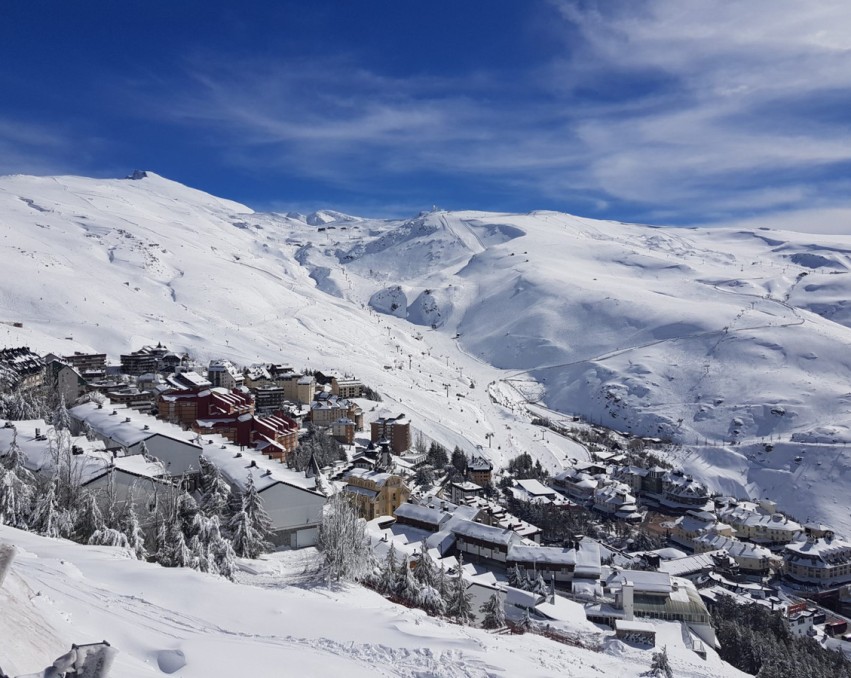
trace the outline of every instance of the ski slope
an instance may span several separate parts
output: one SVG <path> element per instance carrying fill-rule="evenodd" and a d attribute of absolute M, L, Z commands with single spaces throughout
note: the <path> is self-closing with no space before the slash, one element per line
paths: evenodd
<path fill-rule="evenodd" d="M 354 373 L 386 397 L 369 415 L 410 413 L 415 427 L 444 444 L 473 451 L 477 445 L 499 465 L 527 450 L 553 471 L 585 450 L 575 443 L 529 425 L 524 398 L 631 433 L 670 438 L 684 445 L 676 454 L 684 468 L 724 493 L 771 497 L 800 520 L 817 519 L 851 535 L 851 515 L 848 511 L 851 369 L 847 348 L 851 335 L 851 237 L 758 230 L 657 228 L 591 220 L 558 213 L 431 212 L 408 220 L 367 220 L 329 211 L 310 215 L 259 213 L 149 173 L 139 180 L 15 176 L 0 178 L 0 343 L 59 353 L 95 349 L 116 355 L 157 340 L 202 358 L 225 357 L 242 364 L 265 360 Z"/>

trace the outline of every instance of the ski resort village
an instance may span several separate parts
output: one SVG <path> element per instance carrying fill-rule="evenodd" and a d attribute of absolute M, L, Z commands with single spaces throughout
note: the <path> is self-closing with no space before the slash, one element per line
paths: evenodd
<path fill-rule="evenodd" d="M 574 418 L 557 423 L 529 409 L 525 415 L 542 436 L 559 436 L 581 454 L 565 457 L 558 472 L 544 469 L 532 444 L 502 467 L 494 466 L 488 441 L 446 448 L 419 429 L 416 411 L 385 406 L 379 390 L 344 371 L 298 370 L 283 362 L 237 366 L 227 359 L 211 359 L 204 365 L 159 343 L 124 354 L 113 364 L 105 353 L 37 354 L 25 346 L 0 349 L 4 421 L 0 430 L 0 582 L 5 576 L 3 627 L 24 624 L 35 613 L 22 609 L 34 600 L 24 570 L 43 546 L 10 528 L 45 536 L 45 545 L 70 540 L 107 556 L 195 570 L 215 579 L 262 587 L 358 582 L 408 611 L 422 609 L 429 617 L 495 634 L 495 640 L 530 636 L 588 654 L 611 652 L 614 643 L 651 673 L 678 670 L 677 675 L 726 675 L 717 656 L 724 640 L 732 644 L 743 609 L 826 651 L 827 665 L 851 650 L 851 546 L 828 525 L 798 522 L 773 501 L 720 495 L 670 463 L 672 442 L 626 435 Z M 102 642 L 79 636 L 64 660 L 81 675 L 117 661 L 123 648 L 104 625 Z M 39 639 L 26 636 L 4 646 L 5 671 L 37 668 Z M 171 674 L 193 660 L 190 653 L 163 647 L 155 656 L 159 670 Z M 296 576 L 280 572 L 295 563 L 304 568 Z"/>

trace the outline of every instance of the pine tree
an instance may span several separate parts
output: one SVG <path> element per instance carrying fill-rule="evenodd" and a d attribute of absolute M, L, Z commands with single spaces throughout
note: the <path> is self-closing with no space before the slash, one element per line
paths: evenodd
<path fill-rule="evenodd" d="M 673 678 L 674 675 L 668 658 L 666 645 L 660 650 L 662 651 L 654 652 L 649 675 L 659 678 Z"/>
<path fill-rule="evenodd" d="M 88 541 L 88 545 L 95 545 L 112 546 L 125 548 L 129 548 L 129 541 L 124 533 L 118 530 L 104 526 L 94 531 Z"/>
<path fill-rule="evenodd" d="M 450 584 L 444 564 L 440 563 L 440 568 L 436 571 L 435 586 L 444 601 L 449 601 Z"/>
<path fill-rule="evenodd" d="M 188 547 L 182 530 L 178 522 L 176 521 L 169 524 L 165 529 L 165 537 L 161 548 L 157 555 L 158 562 L 167 567 L 189 567 L 192 563 L 192 555 Z"/>
<path fill-rule="evenodd" d="M 427 551 L 428 547 L 424 539 L 416 556 L 414 574 L 419 583 L 424 586 L 433 587 L 435 586 L 437 574 L 435 566 Z"/>
<path fill-rule="evenodd" d="M 32 494 L 32 488 L 24 483 L 11 471 L 0 468 L 0 523 L 25 530 L 29 528 L 27 522 L 29 518 Z"/>
<path fill-rule="evenodd" d="M 397 562 L 395 546 L 391 543 L 384 561 L 378 569 L 378 573 L 373 582 L 376 590 L 383 595 L 388 596 L 392 594 L 394 589 Z"/>
<path fill-rule="evenodd" d="M 36 502 L 31 518 L 31 529 L 36 532 L 44 536 L 55 538 L 64 536 L 61 531 L 60 510 L 56 494 L 56 490 L 57 482 L 55 478 L 48 484 L 47 490 Z"/>
<path fill-rule="evenodd" d="M 447 611 L 450 616 L 456 619 L 458 623 L 466 625 L 474 620 L 475 616 L 472 610 L 472 597 L 467 588 L 467 585 L 463 577 L 463 558 L 459 554 L 459 562 L 457 575 L 452 581 L 450 585 L 449 599 L 447 607 Z"/>
<path fill-rule="evenodd" d="M 519 629 L 525 632 L 530 630 L 533 626 L 533 622 L 528 608 L 526 608 L 520 620 L 517 625 Z"/>
<path fill-rule="evenodd" d="M 369 538 L 366 532 L 365 523 L 360 517 L 354 504 L 347 494 L 338 493 L 329 500 L 325 508 L 319 536 L 319 546 L 323 553 L 328 579 L 334 581 L 359 581 L 368 576 L 375 568 L 375 562 Z"/>
<path fill-rule="evenodd" d="M 175 509 L 177 519 L 186 539 L 189 540 L 195 535 L 195 530 L 197 526 L 196 519 L 199 514 L 198 504 L 184 488 L 177 500 Z"/>
<path fill-rule="evenodd" d="M 539 572 L 538 574 L 533 584 L 532 583 L 531 591 L 539 595 L 544 596 L 548 595 L 548 587 L 542 575 Z"/>
<path fill-rule="evenodd" d="M 145 537 L 140 525 L 132 502 L 128 502 L 127 510 L 122 521 L 122 530 L 127 537 L 129 547 L 132 551 L 137 559 L 142 560 L 146 560 L 148 554 L 145 545 Z"/>
<path fill-rule="evenodd" d="M 440 616 L 446 613 L 446 604 L 441 594 L 434 586 L 428 585 L 422 585 L 418 592 L 418 596 L 417 605 L 432 616 Z"/>
<path fill-rule="evenodd" d="M 64 394 L 60 394 L 59 402 L 53 414 L 53 426 L 58 430 L 71 430 L 71 419 L 66 404 Z"/>
<path fill-rule="evenodd" d="M 83 494 L 81 506 L 78 513 L 74 529 L 74 536 L 75 540 L 83 544 L 88 543 L 90 537 L 98 530 L 104 527 L 104 521 L 103 516 L 96 499 L 93 494 L 87 492 Z"/>
<path fill-rule="evenodd" d="M 208 517 L 215 516 L 223 517 L 227 515 L 232 493 L 230 487 L 217 467 L 208 461 L 202 455 L 201 460 L 201 484 L 202 494 L 200 504 L 201 511 Z"/>
<path fill-rule="evenodd" d="M 419 583 L 415 578 L 406 558 L 404 556 L 399 563 L 394 589 L 395 594 L 403 601 L 411 605 L 418 605 L 420 602 L 420 587 Z"/>
<path fill-rule="evenodd" d="M 528 584 L 528 580 L 524 572 L 520 568 L 516 562 L 515 564 L 508 572 L 508 581 L 510 586 L 520 589 L 525 589 Z"/>
<path fill-rule="evenodd" d="M 483 616 L 482 623 L 482 627 L 486 629 L 497 629 L 505 627 L 505 617 L 503 604 L 498 592 L 496 592 L 479 608 Z"/>

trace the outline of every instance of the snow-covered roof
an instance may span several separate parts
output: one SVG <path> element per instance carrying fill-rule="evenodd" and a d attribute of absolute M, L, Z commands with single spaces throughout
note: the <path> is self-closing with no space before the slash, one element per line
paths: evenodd
<path fill-rule="evenodd" d="M 541 482 L 535 479 L 524 479 L 515 481 L 527 494 L 534 496 L 554 496 L 555 492 L 552 488 L 542 484 Z"/>
<path fill-rule="evenodd" d="M 157 435 L 162 435 L 187 444 L 194 444 L 195 433 L 185 431 L 178 426 L 130 408 L 124 405 L 113 404 L 107 399 L 100 409 L 96 403 L 90 402 L 69 409 L 70 416 L 78 421 L 85 422 L 100 435 L 110 438 L 126 448 Z"/>
<path fill-rule="evenodd" d="M 615 619 L 615 625 L 616 631 L 646 633 L 651 633 L 655 635 L 656 629 L 652 623 L 632 620 L 633 621 L 628 621 L 621 619 Z"/>
<path fill-rule="evenodd" d="M 213 440 L 213 444 L 202 445 L 202 455 L 219 469 L 226 481 L 244 491 L 249 474 L 252 476 L 256 489 L 261 492 L 279 483 L 316 493 L 316 478 L 306 478 L 304 474 L 290 469 L 278 462 L 269 459 L 260 453 L 249 450 L 239 450 L 222 437 L 205 435 L 204 440 Z"/>
<path fill-rule="evenodd" d="M 450 518 L 450 515 L 443 511 L 411 503 L 402 503 L 396 510 L 394 514 L 397 518 L 401 517 L 420 522 L 438 526 Z"/>
<path fill-rule="evenodd" d="M 514 544 L 509 547 L 507 556 L 507 560 L 516 562 L 529 563 L 561 565 L 561 566 L 572 565 L 576 564 L 576 551 L 571 548 L 565 548 L 538 546 L 534 547 Z"/>
<path fill-rule="evenodd" d="M 669 594 L 672 590 L 671 576 L 666 572 L 656 572 L 636 570 L 624 570 L 613 575 L 608 582 L 611 584 L 619 584 L 623 585 L 629 583 L 633 584 L 635 592 L 656 593 Z"/>
<path fill-rule="evenodd" d="M 365 480 L 375 484 L 377 486 L 383 486 L 392 476 L 392 474 L 365 469 L 357 468 L 353 468 L 344 475 L 344 480 Z"/>
<path fill-rule="evenodd" d="M 721 554 L 726 552 L 720 550 L 714 550 L 681 558 L 660 562 L 658 570 L 666 573 L 672 576 L 684 576 L 702 570 L 710 570 L 714 568 L 715 564 L 712 556 Z"/>
<path fill-rule="evenodd" d="M 451 530 L 456 536 L 460 536 L 506 546 L 519 541 L 520 537 L 512 530 L 488 526 L 483 524 L 465 520 L 461 520 L 452 525 Z"/>

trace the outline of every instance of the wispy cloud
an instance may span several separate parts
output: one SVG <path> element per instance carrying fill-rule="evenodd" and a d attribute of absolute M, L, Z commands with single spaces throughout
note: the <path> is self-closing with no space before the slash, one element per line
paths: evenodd
<path fill-rule="evenodd" d="M 83 166 L 76 147 L 75 136 L 66 130 L 61 130 L 55 125 L 49 126 L 23 121 L 9 117 L 0 117 L 0 174 L 21 173 L 42 175 L 55 174 L 77 171 Z"/>
<path fill-rule="evenodd" d="M 552 0 L 549 32 L 565 36 L 561 52 L 510 73 L 496 70 L 399 77 L 364 68 L 353 54 L 322 59 L 245 60 L 221 56 L 190 59 L 179 78 L 137 88 L 141 111 L 200 132 L 230 165 L 317 180 L 350 192 L 363 191 L 387 204 L 403 203 L 401 183 L 439 179 L 539 207 L 585 205 L 589 212 L 686 223 L 727 220 L 819 206 L 827 210 L 840 205 L 847 195 L 834 176 L 851 168 L 851 130 L 847 115 L 851 101 L 851 4 L 835 1 L 749 0 L 611 3 Z"/>

